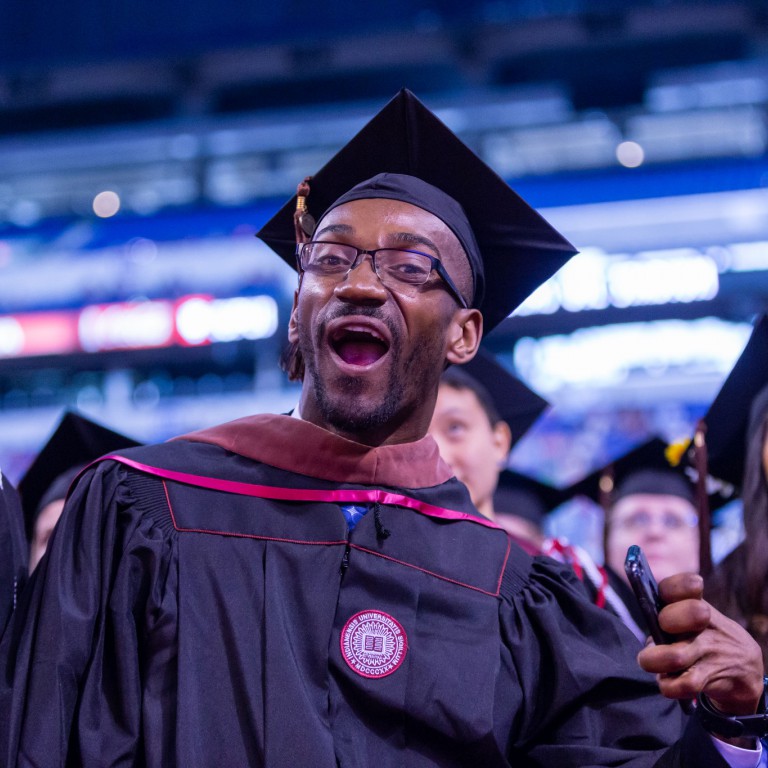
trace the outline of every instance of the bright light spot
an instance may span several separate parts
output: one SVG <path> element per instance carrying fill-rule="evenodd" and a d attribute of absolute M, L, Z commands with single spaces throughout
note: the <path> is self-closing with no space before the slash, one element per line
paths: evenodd
<path fill-rule="evenodd" d="M 538 315 L 551 314 L 557 311 L 561 306 L 560 285 L 556 278 L 552 277 L 536 289 L 512 314 L 516 316 Z"/>
<path fill-rule="evenodd" d="M 107 190 L 99 193 L 94 197 L 93 204 L 93 210 L 96 215 L 102 218 L 108 218 L 113 216 L 119 211 L 121 202 L 117 192 Z"/>
<path fill-rule="evenodd" d="M 87 352 L 115 349 L 149 348 L 167 346 L 171 341 L 173 328 L 172 305 L 164 301 L 148 301 L 131 304 L 127 303 L 106 305 L 95 305 L 87 307 L 80 314 L 78 330 L 81 346 Z"/>
<path fill-rule="evenodd" d="M 647 251 L 636 254 L 606 254 L 599 249 L 586 249 L 571 260 L 530 296 L 513 314 L 520 316 L 554 313 L 560 309 L 575 312 L 612 306 L 620 308 L 711 300 L 717 294 L 719 289 L 718 264 L 711 254 L 704 254 L 694 249 Z"/>
<path fill-rule="evenodd" d="M 742 350 L 752 330 L 750 324 L 733 324 L 710 318 L 695 321 L 663 321 L 625 324 L 581 329 L 569 335 L 550 336 L 539 339 L 523 338 L 514 348 L 514 367 L 534 389 L 542 393 L 554 392 L 563 387 L 584 387 L 615 386 L 640 374 L 646 376 L 659 375 L 671 369 L 696 369 L 725 375 L 732 367 Z"/>
<path fill-rule="evenodd" d="M 179 306 L 176 316 L 176 326 L 179 334 L 188 344 L 195 345 L 204 343 L 208 340 L 211 324 L 211 304 L 209 300 L 201 298 L 193 298 L 185 301 Z"/>
<path fill-rule="evenodd" d="M 640 166 L 644 160 L 644 150 L 639 144 L 633 141 L 624 141 L 619 144 L 616 149 L 616 157 L 620 164 L 628 168 L 635 168 Z"/>
<path fill-rule="evenodd" d="M 621 261 L 611 264 L 608 271 L 608 285 L 612 305 L 621 308 L 632 306 L 655 305 L 677 302 L 685 303 L 712 299 L 717 295 L 719 286 L 718 270 L 715 261 L 708 256 L 696 255 L 682 255 L 674 258 L 641 259 Z"/>
<path fill-rule="evenodd" d="M 270 337 L 276 332 L 278 323 L 278 306 L 271 296 L 254 296 L 209 301 L 203 298 L 192 298 L 183 302 L 178 308 L 176 322 L 178 332 L 185 342 L 192 345 L 208 342 L 226 342 L 244 339 L 252 340 Z"/>
<path fill-rule="evenodd" d="M 727 247 L 732 257 L 731 271 L 758 271 L 768 269 L 768 242 L 763 241 L 757 242 L 732 244 Z"/>
<path fill-rule="evenodd" d="M 609 302 L 606 281 L 606 268 L 609 263 L 604 254 L 596 250 L 586 250 L 573 258 L 559 271 L 558 276 L 562 286 L 562 305 L 565 310 L 574 312 L 592 309 L 603 309 L 607 307 Z"/>
<path fill-rule="evenodd" d="M 21 326 L 17 320 L 11 317 L 0 318 L 0 357 L 7 357 L 18 356 L 21 352 L 24 346 L 25 338 L 23 330 Z"/>

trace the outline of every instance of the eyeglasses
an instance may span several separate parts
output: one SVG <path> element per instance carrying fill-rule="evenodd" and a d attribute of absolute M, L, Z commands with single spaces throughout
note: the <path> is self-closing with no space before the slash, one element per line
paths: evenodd
<path fill-rule="evenodd" d="M 698 516 L 693 512 L 681 515 L 670 512 L 665 513 L 660 516 L 656 516 L 646 512 L 638 512 L 623 518 L 611 519 L 609 523 L 611 527 L 631 531 L 644 531 L 650 528 L 654 522 L 658 522 L 666 531 L 680 531 L 695 528 L 698 523 Z"/>
<path fill-rule="evenodd" d="M 340 279 L 358 265 L 362 256 L 370 255 L 373 268 L 381 283 L 395 291 L 408 295 L 415 295 L 418 287 L 426 283 L 434 269 L 463 308 L 468 308 L 468 304 L 461 295 L 439 259 L 423 252 L 406 249 L 384 248 L 369 250 L 358 248 L 349 244 L 324 241 L 311 241 L 300 246 L 296 251 L 300 270 L 315 275 Z"/>

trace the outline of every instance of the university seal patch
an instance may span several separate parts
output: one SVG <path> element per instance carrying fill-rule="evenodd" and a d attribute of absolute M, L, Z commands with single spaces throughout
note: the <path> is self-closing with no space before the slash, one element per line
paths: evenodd
<path fill-rule="evenodd" d="M 375 679 L 387 676 L 396 671 L 404 660 L 407 649 L 407 640 L 403 627 L 391 615 L 375 610 L 366 610 L 353 615 L 347 622 L 342 630 L 340 642 L 342 655 L 350 668 L 362 676 Z"/>

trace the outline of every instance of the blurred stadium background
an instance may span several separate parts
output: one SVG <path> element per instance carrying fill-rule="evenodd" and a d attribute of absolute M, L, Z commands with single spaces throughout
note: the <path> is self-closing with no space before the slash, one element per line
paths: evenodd
<path fill-rule="evenodd" d="M 396 0 L 386 3 L 226 0 L 36 3 L 0 0 L 3 33 L 0 48 L 0 467 L 16 482 L 67 405 L 140 440 L 152 441 L 250 413 L 290 409 L 298 395 L 277 368 L 293 289 L 294 275 L 252 235 L 303 176 L 318 168 L 402 86 L 409 87 L 579 248 L 582 253 L 488 338 L 492 349 L 555 406 L 512 455 L 516 468 L 565 484 L 655 432 L 670 440 L 689 435 L 745 343 L 754 316 L 768 307 L 768 5 L 740 0 L 493 0 L 463 4 L 452 0 Z M 563 532 L 597 547 L 599 519 L 577 508 Z"/>

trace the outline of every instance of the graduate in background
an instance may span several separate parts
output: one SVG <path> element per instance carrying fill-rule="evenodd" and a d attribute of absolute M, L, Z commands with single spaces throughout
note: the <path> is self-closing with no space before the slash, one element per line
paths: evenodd
<path fill-rule="evenodd" d="M 62 511 L 68 490 L 79 473 L 90 463 L 112 451 L 138 446 L 139 442 L 106 427 L 73 411 L 65 411 L 50 436 L 28 468 L 18 484 L 23 508 L 26 536 L 29 543 L 29 573 L 35 569 L 46 550 L 48 542 Z"/>
<path fill-rule="evenodd" d="M 476 509 L 490 520 L 496 520 L 494 497 L 500 473 L 506 466 L 511 449 L 533 425 L 548 407 L 548 403 L 500 364 L 491 353 L 481 349 L 472 361 L 459 367 L 450 367 L 442 374 L 435 409 L 430 423 L 429 432 L 437 442 L 442 457 L 449 463 L 457 478 L 466 485 Z M 521 524 L 520 531 L 509 531 L 527 540 L 525 526 Z"/>
<path fill-rule="evenodd" d="M 715 480 L 715 488 L 734 489 L 741 495 L 745 535 L 744 541 L 713 569 L 706 582 L 706 597 L 725 614 L 740 623 L 760 643 L 768 670 L 768 316 L 762 315 L 756 322 L 751 337 L 703 419 L 693 443 L 693 464 L 703 476 Z M 708 521 L 712 510 L 712 492 L 700 495 L 702 520 Z"/>
<path fill-rule="evenodd" d="M 636 544 L 642 547 L 654 576 L 659 580 L 683 572 L 699 572 L 701 546 L 693 485 L 681 467 L 672 466 L 668 458 L 668 445 L 659 438 L 652 438 L 595 471 L 571 487 L 573 496 L 583 495 L 602 507 L 604 514 L 604 567 L 610 584 L 624 606 L 623 610 L 617 606 L 617 611 L 633 632 L 643 638 L 648 635 L 648 628 L 629 585 L 624 568 L 624 562 L 629 546 Z"/>

